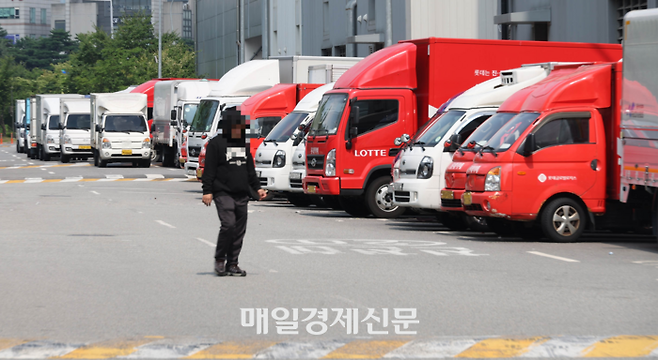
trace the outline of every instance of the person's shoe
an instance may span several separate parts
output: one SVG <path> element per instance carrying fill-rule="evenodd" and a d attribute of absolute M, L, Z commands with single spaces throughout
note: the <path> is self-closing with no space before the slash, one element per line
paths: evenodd
<path fill-rule="evenodd" d="M 215 264 L 214 268 L 215 272 L 218 276 L 226 276 L 227 274 L 226 267 L 224 261 L 216 261 Z"/>
<path fill-rule="evenodd" d="M 239 276 L 243 277 L 247 275 L 246 271 L 243 270 L 238 267 L 238 265 L 229 265 L 226 271 L 229 276 Z"/>

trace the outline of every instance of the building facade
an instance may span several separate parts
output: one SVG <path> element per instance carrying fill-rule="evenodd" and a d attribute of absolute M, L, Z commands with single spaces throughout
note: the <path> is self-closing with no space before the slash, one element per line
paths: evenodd
<path fill-rule="evenodd" d="M 52 13 L 51 6 L 60 3 L 60 0 L 26 0 L 22 1 L 0 0 L 0 26 L 7 31 L 7 37 L 15 42 L 24 37 L 38 37 L 49 36 L 52 25 Z"/>

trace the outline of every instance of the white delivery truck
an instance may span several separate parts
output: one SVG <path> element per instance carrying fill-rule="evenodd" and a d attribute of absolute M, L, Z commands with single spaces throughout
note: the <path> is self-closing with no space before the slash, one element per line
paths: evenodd
<path fill-rule="evenodd" d="M 333 88 L 334 82 L 315 89 L 305 96 L 296 106 L 293 111 L 282 119 L 271 131 L 258 148 L 255 156 L 256 172 L 262 188 L 273 191 L 283 192 L 293 204 L 304 204 L 308 201 L 301 187 L 295 188 L 291 187 L 291 183 L 297 183 L 301 186 L 301 178 L 291 178 L 291 176 L 300 176 L 298 172 L 291 174 L 293 155 L 297 147 L 303 140 L 318 108 L 318 104 L 325 92 Z"/>
<path fill-rule="evenodd" d="M 150 167 L 150 156 L 151 147 L 149 131 L 146 118 L 147 114 L 147 95 L 139 93 L 91 93 L 91 145 L 95 166 L 104 167 L 111 162 L 132 162 L 133 166 Z"/>
<path fill-rule="evenodd" d="M 17 153 L 21 153 L 25 152 L 25 110 L 25 100 L 23 99 L 16 100 L 14 115 L 15 113 L 15 119 L 14 123 L 15 127 L 16 149 Z"/>
<path fill-rule="evenodd" d="M 34 128 L 36 121 L 36 96 L 32 96 L 26 99 L 26 130 L 25 135 L 26 143 L 25 141 L 26 156 L 31 159 L 37 158 L 37 152 L 36 131 Z"/>
<path fill-rule="evenodd" d="M 201 98 L 209 95 L 213 82 L 205 80 L 169 80 L 157 82 L 154 87 L 153 122 L 153 138 L 152 151 L 161 153 L 163 166 L 179 167 L 180 150 L 184 140 L 183 132 L 191 124 Z"/>
<path fill-rule="evenodd" d="M 499 77 L 488 80 L 475 86 L 456 97 L 447 106 L 443 114 L 437 114 L 409 141 L 395 161 L 393 168 L 393 182 L 389 187 L 389 193 L 392 193 L 392 206 L 427 209 L 441 210 L 441 202 L 440 191 L 445 185 L 444 172 L 452 161 L 452 157 L 460 142 L 466 139 L 477 127 L 494 114 L 500 105 L 510 96 L 519 90 L 536 83 L 548 76 L 553 64 L 541 64 L 525 66 L 501 72 Z M 438 213 L 444 225 L 461 229 L 468 223 L 468 219 L 453 219 L 449 221 L 442 217 L 452 215 L 443 211 Z"/>
<path fill-rule="evenodd" d="M 52 156 L 59 156 L 60 152 L 59 134 L 60 116 L 60 99 L 67 98 L 84 98 L 84 95 L 72 94 L 40 94 L 36 96 L 36 107 L 32 109 L 36 112 L 36 121 L 32 127 L 32 131 L 36 131 L 37 154 L 40 160 L 49 161 Z"/>
<path fill-rule="evenodd" d="M 332 63 L 330 64 L 325 64 L 315 65 L 309 66 L 308 73 L 308 83 L 323 84 L 331 83 L 337 81 L 339 77 L 349 69 L 354 64 L 346 63 L 340 64 Z M 361 58 L 351 58 L 354 59 L 363 59 Z"/>
<path fill-rule="evenodd" d="M 93 155 L 91 150 L 90 137 L 91 120 L 90 119 L 90 98 L 70 99 L 61 98 L 60 101 L 60 132 L 59 136 L 60 150 L 60 161 L 67 164 L 72 159 L 79 159 L 86 160 Z"/>

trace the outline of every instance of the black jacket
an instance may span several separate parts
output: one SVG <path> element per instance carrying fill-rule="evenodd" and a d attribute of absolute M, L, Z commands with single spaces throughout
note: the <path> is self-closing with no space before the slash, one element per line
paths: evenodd
<path fill-rule="evenodd" d="M 220 194 L 225 194 L 233 196 L 251 196 L 261 188 L 259 180 L 256 175 L 254 163 L 248 146 L 242 145 L 246 156 L 242 156 L 233 154 L 227 157 L 227 147 L 232 147 L 223 136 L 219 135 L 210 139 L 206 150 L 205 165 L 202 177 L 202 184 L 203 194 L 213 194 L 213 196 Z"/>

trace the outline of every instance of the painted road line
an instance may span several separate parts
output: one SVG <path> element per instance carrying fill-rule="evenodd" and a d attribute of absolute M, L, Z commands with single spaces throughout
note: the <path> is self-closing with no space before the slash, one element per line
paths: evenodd
<path fill-rule="evenodd" d="M 535 251 L 528 251 L 528 253 L 535 255 L 541 256 L 554 259 L 563 261 L 568 262 L 580 262 L 580 261 L 572 259 L 556 256 Z"/>
<path fill-rule="evenodd" d="M 154 220 L 158 223 L 162 225 L 170 228 L 175 229 L 176 227 L 161 220 Z"/>
<path fill-rule="evenodd" d="M 443 341 L 415 341 L 408 343 L 397 349 L 384 355 L 384 358 L 449 358 L 454 357 L 465 351 L 477 343 L 477 342 L 486 338 L 474 339 L 467 338 L 465 339 L 450 339 Z"/>
<path fill-rule="evenodd" d="M 109 341 L 93 344 L 79 348 L 67 354 L 60 357 L 66 359 L 104 359 L 128 356 L 136 351 L 136 347 L 140 346 L 153 341 L 152 339 L 140 339 L 138 340 L 119 340 Z"/>
<path fill-rule="evenodd" d="M 34 341 L 15 346 L 0 352 L 0 359 L 40 359 L 63 356 L 85 345 L 86 344 L 73 344 L 49 341 Z"/>
<path fill-rule="evenodd" d="M 255 354 L 276 344 L 276 342 L 260 341 L 239 342 L 235 342 L 226 342 L 215 345 L 187 357 L 187 359 L 236 359 L 253 358 Z"/>
<path fill-rule="evenodd" d="M 6 339 L 0 338 L 0 350 L 9 349 L 15 346 L 17 346 L 27 342 L 29 342 L 29 340 L 11 339 Z"/>
<path fill-rule="evenodd" d="M 618 336 L 604 339 L 589 347 L 583 351 L 584 357 L 643 357 L 648 355 L 658 348 L 658 336 L 630 336 Z"/>
<path fill-rule="evenodd" d="M 517 357 L 529 351 L 531 346 L 547 341 L 550 338 L 544 337 L 533 337 L 531 338 L 491 338 L 480 341 L 468 349 L 454 356 L 460 358 L 506 358 Z"/>
<path fill-rule="evenodd" d="M 323 357 L 326 359 L 348 359 L 357 358 L 361 359 L 368 358 L 380 358 L 392 351 L 408 343 L 408 341 L 381 341 L 359 340 L 349 342 L 349 343 L 335 350 Z"/>
<path fill-rule="evenodd" d="M 93 191 L 89 191 L 92 193 L 98 195 L 99 195 L 101 194 L 97 192 L 92 190 Z"/>
<path fill-rule="evenodd" d="M 68 177 L 64 179 L 49 179 L 45 180 L 42 178 L 28 178 L 20 180 L 0 180 L 0 184 L 12 184 L 35 183 L 47 183 L 70 182 L 78 181 L 79 182 L 120 182 L 143 181 L 166 182 L 197 182 L 194 180 L 183 178 L 156 178 L 152 179 L 142 178 L 115 178 L 111 179 L 103 178 L 92 178 L 72 177 Z"/>
<path fill-rule="evenodd" d="M 349 342 L 345 340 L 335 340 L 333 341 L 299 342 L 285 342 L 274 345 L 258 353 L 254 358 L 261 359 L 317 359 L 322 358 L 339 348 L 344 346 Z"/>
<path fill-rule="evenodd" d="M 43 179 L 41 178 L 26 178 L 24 181 L 24 183 L 39 183 L 43 181 Z"/>
<path fill-rule="evenodd" d="M 605 338 L 606 337 L 594 336 L 565 336 L 561 337 L 554 337 L 547 341 L 537 344 L 533 344 L 526 353 L 522 354 L 521 357 L 528 358 L 570 358 L 582 356 L 584 350 L 593 344 Z"/>
<path fill-rule="evenodd" d="M 180 343 L 172 339 L 165 339 L 137 347 L 135 352 L 125 357 L 129 359 L 162 359 L 183 358 L 199 352 L 218 343 L 218 341 L 210 340 L 198 340 Z"/>
<path fill-rule="evenodd" d="M 61 180 L 61 182 L 77 182 L 82 180 L 84 178 L 80 176 L 76 177 L 66 177 L 66 178 Z"/>
<path fill-rule="evenodd" d="M 160 174 L 145 174 L 146 178 L 151 179 L 164 179 L 165 177 L 164 175 Z"/>
<path fill-rule="evenodd" d="M 195 238 L 198 240 L 210 246 L 215 247 L 216 247 L 216 244 L 214 244 L 204 239 L 200 238 Z"/>
<path fill-rule="evenodd" d="M 108 179 L 123 179 L 124 177 L 123 175 L 117 174 L 107 174 L 104 176 Z"/>

